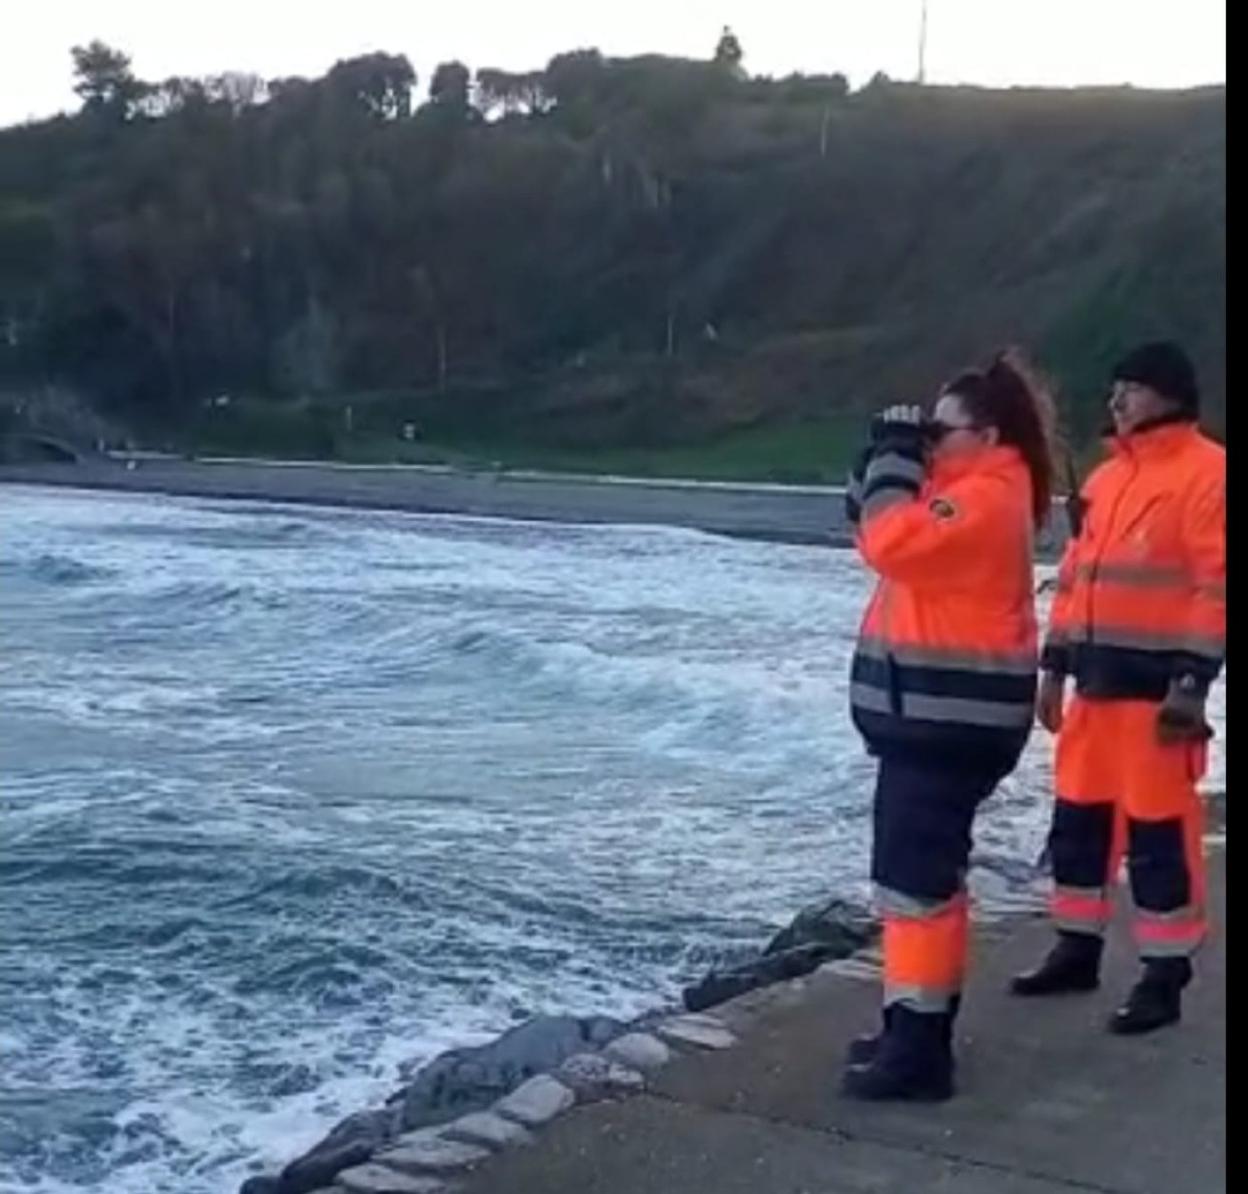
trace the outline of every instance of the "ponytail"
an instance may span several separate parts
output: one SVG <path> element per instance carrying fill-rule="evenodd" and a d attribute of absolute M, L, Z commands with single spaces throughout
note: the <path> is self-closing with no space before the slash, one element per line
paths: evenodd
<path fill-rule="evenodd" d="M 1023 458 L 1030 475 L 1033 519 L 1037 529 L 1044 524 L 1050 512 L 1054 472 L 1053 456 L 1056 422 L 1055 405 L 1049 388 L 1015 348 L 998 353 L 984 370 L 968 371 L 945 386 L 943 393 L 956 393 L 977 425 L 996 427 L 1000 443 L 1014 446 Z"/>

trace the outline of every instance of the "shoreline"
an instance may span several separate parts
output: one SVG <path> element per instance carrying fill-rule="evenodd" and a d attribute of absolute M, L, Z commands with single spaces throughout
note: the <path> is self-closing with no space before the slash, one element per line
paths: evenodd
<path fill-rule="evenodd" d="M 869 910 L 833 896 L 804 906 L 744 963 L 729 970 L 711 970 L 674 1002 L 662 999 L 627 1021 L 600 1014 L 538 1013 L 477 1046 L 451 1048 L 408 1070 L 402 1084 L 379 1105 L 358 1109 L 343 1118 L 310 1148 L 285 1161 L 276 1173 L 256 1172 L 244 1179 L 237 1194 L 343 1194 L 358 1187 L 333 1184 L 344 1172 L 366 1166 L 389 1150 L 422 1144 L 435 1158 L 456 1146 L 477 1150 L 477 1159 L 483 1159 L 482 1147 L 532 1142 L 531 1131 L 543 1125 L 508 1109 L 525 1101 L 526 1089 L 543 1086 L 556 1096 L 559 1110 L 643 1090 L 650 1071 L 679 1056 L 682 1048 L 723 1030 L 719 1011 L 749 1001 L 767 1001 L 820 970 L 873 968 L 878 966 L 880 926 Z M 365 1181 L 366 1194 L 389 1194 L 384 1176 L 375 1189 Z"/>
<path fill-rule="evenodd" d="M 1225 1191 L 1225 850 L 1206 841 L 1213 935 L 1196 964 L 1197 978 L 1185 996 L 1183 1021 L 1141 1041 L 1126 1042 L 1105 1031 L 1105 1019 L 1139 972 L 1126 915 L 1119 914 L 1106 946 L 1102 991 L 1038 1004 L 1008 996 L 1009 976 L 1030 965 L 1052 942 L 1047 916 L 1020 914 L 977 927 L 978 961 L 954 1034 L 959 1063 L 956 1097 L 945 1104 L 856 1102 L 839 1097 L 837 1083 L 851 1039 L 878 1025 L 881 977 L 879 952 L 869 949 L 801 978 L 727 1002 L 674 1042 L 669 1063 L 646 1071 L 641 1087 L 575 1099 L 524 1148 L 495 1144 L 481 1157 L 439 1172 L 464 1194 L 505 1194 L 520 1189 L 549 1194 L 679 1194 L 700 1188 L 732 1194 L 803 1194 L 814 1189 L 845 1194 L 937 1188 L 967 1194 L 1063 1194 L 1075 1189 L 1116 1194 L 1165 1194 L 1178 1188 Z M 383 1191 L 388 1170 L 421 1163 L 420 1150 L 382 1150 L 364 1170 L 343 1174 L 333 1191 Z M 1150 1093 L 1133 1115 L 1122 1115 L 1124 1092 L 1145 1089 Z"/>
<path fill-rule="evenodd" d="M 145 456 L 84 461 L 74 464 L 0 464 L 0 485 L 9 484 L 280 503 L 571 524 L 671 526 L 734 538 L 803 546 L 852 547 L 853 539 L 843 511 L 844 488 L 529 472 L 470 472 L 442 466 L 337 465 L 323 462 L 242 460 L 233 458 L 192 461 L 175 458 Z M 1049 531 L 1037 539 L 1037 558 L 1050 561 L 1061 548 L 1061 516 L 1056 514 Z"/>
<path fill-rule="evenodd" d="M 238 1194 L 393 1194 L 400 1190 L 492 1194 L 515 1189 L 543 1189 L 555 1194 L 630 1194 L 639 1188 L 672 1194 L 695 1188 L 734 1189 L 734 1161 L 722 1145 L 709 1156 L 683 1114 L 715 1115 L 726 1144 L 741 1128 L 741 1112 L 772 1123 L 750 1159 L 754 1179 L 761 1164 L 776 1183 L 747 1189 L 807 1190 L 808 1173 L 792 1185 L 791 1167 L 803 1167 L 797 1136 L 812 1127 L 820 1131 L 817 1173 L 835 1174 L 846 1143 L 874 1124 L 872 1108 L 837 1100 L 828 1089 L 851 1036 L 876 1022 L 883 955 L 874 932 L 802 969 L 720 997 L 706 1010 L 660 1006 L 624 1024 L 599 1017 L 537 1017 L 477 1049 L 454 1050 L 433 1059 L 380 1107 L 359 1111 L 340 1122 L 320 1143 L 274 1172 L 246 1178 Z M 970 1065 L 971 1080 L 937 1120 L 901 1105 L 886 1118 L 898 1135 L 870 1159 L 874 1183 L 845 1185 L 844 1192 L 912 1188 L 933 1161 L 928 1137 L 934 1125 L 948 1138 L 943 1154 L 970 1194 L 990 1194 L 1006 1176 L 1038 1194 L 1056 1194 L 1073 1186 L 1132 1194 L 1158 1193 L 1129 1179 L 1118 1152 L 1095 1144 L 1117 1119 L 1124 1063 L 1133 1082 L 1157 1077 L 1148 1054 L 1121 1057 L 1099 1024 L 1092 1030 L 1078 1000 L 1054 1001 L 1041 1008 L 1003 998 L 1007 977 L 1047 945 L 1051 928 L 1041 906 L 975 919 L 980 962 L 958 1051 L 973 1054 L 990 1042 L 995 1057 L 1028 1054 L 1031 1067 Z M 1181 1122 L 1175 1139 L 1207 1120 L 1209 1069 L 1224 1037 L 1224 1012 L 1216 1004 L 1225 954 L 1224 933 L 1216 931 L 1186 1018 L 1203 1054 L 1194 1069 L 1174 1058 L 1163 1092 Z M 1049 1129 L 1071 1131 L 1067 1115 L 1054 1124 L 1032 1114 L 1038 1080 L 1053 1104 L 1086 1106 L 1091 1121 L 1068 1152 L 1055 1155 Z M 1109 938 L 1105 1000 L 1124 990 L 1137 964 L 1125 925 L 1119 924 Z M 1219 926 L 1224 924 L 1225 834 L 1215 831 L 1204 838 Z M 429 1090 L 448 1091 L 460 1071 L 472 1074 L 478 1090 L 427 1103 Z M 1157 1038 L 1157 1048 L 1192 1049 L 1182 1031 Z M 777 944 L 817 908 L 811 905 L 772 941 Z M 485 1098 L 480 1075 L 492 1072 L 502 1080 Z M 1217 1154 L 1198 1158 L 1216 1170 Z M 649 1105 L 660 1114 L 636 1118 Z"/>

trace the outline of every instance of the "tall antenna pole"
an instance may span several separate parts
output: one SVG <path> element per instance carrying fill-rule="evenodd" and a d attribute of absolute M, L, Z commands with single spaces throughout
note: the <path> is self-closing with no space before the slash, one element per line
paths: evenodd
<path fill-rule="evenodd" d="M 926 0 L 921 0 L 921 14 L 918 63 L 918 76 L 917 80 L 920 85 L 925 84 L 926 74 L 925 67 L 927 32 L 928 4 Z"/>

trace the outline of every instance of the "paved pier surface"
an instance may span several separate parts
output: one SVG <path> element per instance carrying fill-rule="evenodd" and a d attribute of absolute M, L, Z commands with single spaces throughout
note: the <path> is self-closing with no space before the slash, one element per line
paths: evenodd
<path fill-rule="evenodd" d="M 1116 926 L 1100 993 L 1038 1001 L 1015 1000 L 1003 992 L 1009 975 L 1035 961 L 1049 942 L 1044 920 L 1024 919 L 979 929 L 976 966 L 958 1028 L 960 1097 L 941 1106 L 863 1105 L 839 1098 L 835 1085 L 846 1043 L 877 1020 L 878 979 L 822 972 L 801 984 L 755 993 L 716 1010 L 741 1036 L 729 1050 L 686 1055 L 658 1073 L 646 1095 L 576 1108 L 543 1131 L 534 1145 L 501 1153 L 455 1184 L 462 1194 L 953 1194 L 1214 1194 L 1225 1190 L 1225 916 L 1224 855 L 1211 858 L 1212 941 L 1198 960 L 1198 978 L 1187 994 L 1184 1023 L 1143 1038 L 1113 1038 L 1103 1023 L 1137 975 L 1124 924 Z"/>

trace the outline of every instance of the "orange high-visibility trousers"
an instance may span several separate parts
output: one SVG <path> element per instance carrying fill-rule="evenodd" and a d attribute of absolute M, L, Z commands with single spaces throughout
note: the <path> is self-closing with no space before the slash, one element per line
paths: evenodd
<path fill-rule="evenodd" d="M 883 920 L 884 1004 L 904 1003 L 912 1012 L 949 1013 L 962 989 L 968 962 L 969 908 L 965 884 L 972 844 L 973 819 L 980 804 L 990 795 L 1002 775 L 999 766 L 977 760 L 908 759 L 890 755 L 880 759 L 873 814 L 872 871 L 877 908 Z"/>
<path fill-rule="evenodd" d="M 1054 881 L 1051 910 L 1058 929 L 1102 936 L 1110 919 L 1112 891 L 1125 853 L 1135 912 L 1135 935 L 1141 958 L 1191 955 L 1205 938 L 1205 871 L 1202 845 L 1204 811 L 1196 785 L 1206 767 L 1207 749 L 1204 743 L 1161 744 L 1157 737 L 1158 702 L 1127 700 L 1089 700 L 1076 696 L 1067 707 L 1056 745 L 1056 801 L 1050 839 Z"/>
<path fill-rule="evenodd" d="M 885 912 L 883 918 L 884 1004 L 905 1003 L 912 1011 L 944 1013 L 951 1010 L 952 1002 L 962 991 L 969 954 L 969 907 L 966 893 L 960 892 L 944 905 L 931 910 Z"/>

